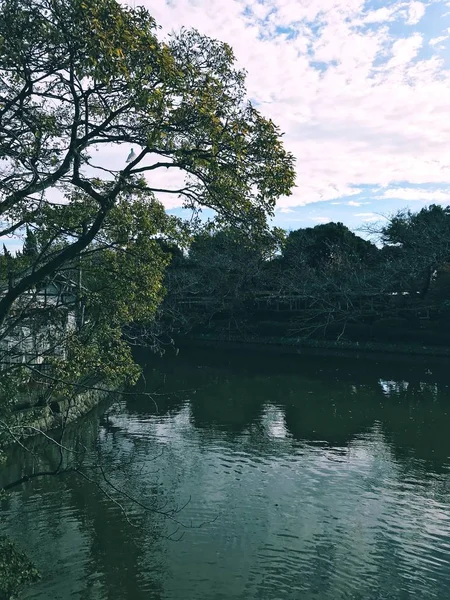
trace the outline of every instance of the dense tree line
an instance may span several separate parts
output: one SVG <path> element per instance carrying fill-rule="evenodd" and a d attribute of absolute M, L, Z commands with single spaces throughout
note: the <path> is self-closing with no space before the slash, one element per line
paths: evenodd
<path fill-rule="evenodd" d="M 242 230 L 229 228 L 211 232 L 204 232 L 195 238 L 188 253 L 180 254 L 169 268 L 166 278 L 168 293 L 165 303 L 168 314 L 175 315 L 177 307 L 180 325 L 200 331 L 231 329 L 269 335 L 273 333 L 285 336 L 354 340 L 388 339 L 392 341 L 407 341 L 448 342 L 445 331 L 450 303 L 450 208 L 433 205 L 416 212 L 401 211 L 368 232 L 373 241 L 358 236 L 341 223 L 330 223 L 288 232 L 277 230 L 263 236 L 252 236 Z"/>

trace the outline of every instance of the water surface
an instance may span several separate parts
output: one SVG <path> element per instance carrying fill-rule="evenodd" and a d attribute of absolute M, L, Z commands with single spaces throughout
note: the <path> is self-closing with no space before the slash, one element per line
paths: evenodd
<path fill-rule="evenodd" d="M 147 391 L 157 391 L 153 396 L 131 395 L 91 414 L 78 428 L 71 430 L 67 443 L 80 440 L 88 449 L 87 464 L 101 464 L 112 484 L 151 510 L 145 510 L 106 485 L 100 470 L 85 470 L 92 481 L 74 476 L 34 481 L 15 492 L 3 506 L 1 530 L 8 532 L 34 559 L 44 578 L 24 593 L 22 599 L 144 600 L 235 599 L 367 600 L 450 599 L 450 400 L 446 362 L 292 357 L 190 350 L 160 362 L 150 361 L 146 369 Z M 33 459 L 17 449 L 1 477 L 6 480 L 33 468 Z M 172 520 L 155 511 L 177 510 Z M 46 452 L 48 465 L 57 459 L 50 447 Z"/>

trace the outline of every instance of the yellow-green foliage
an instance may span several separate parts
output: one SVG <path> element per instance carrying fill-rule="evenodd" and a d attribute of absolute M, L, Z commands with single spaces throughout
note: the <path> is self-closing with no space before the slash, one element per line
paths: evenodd
<path fill-rule="evenodd" d="M 39 577 L 38 573 L 35 567 L 23 553 L 17 549 L 13 543 L 4 537 L 0 537 L 0 600 L 10 600 L 26 585 L 36 581 Z"/>
<path fill-rule="evenodd" d="M 290 194 L 295 180 L 293 155 L 283 147 L 281 132 L 270 119 L 265 119 L 245 98 L 245 73 L 236 68 L 234 53 L 228 45 L 185 28 L 161 41 L 154 18 L 142 7 L 132 9 L 115 0 L 4 0 L 0 5 L 0 78 L 6 91 L 0 100 L 0 155 L 8 161 L 8 177 L 0 178 L 1 222 L 8 225 L 8 234 L 23 235 L 25 227 L 30 231 L 27 252 L 12 263 L 10 256 L 0 257 L 0 276 L 11 288 L 0 299 L 0 327 L 7 323 L 19 298 L 61 272 L 76 277 L 81 267 L 84 290 L 82 296 L 87 318 L 84 328 L 69 339 L 70 361 L 58 361 L 58 368 L 72 377 L 84 376 L 89 368 L 110 378 L 136 379 L 136 370 L 121 334 L 130 324 L 150 324 L 164 296 L 163 277 L 168 260 L 159 241 L 179 242 L 184 234 L 182 223 L 168 216 L 153 195 L 164 191 L 182 196 L 185 207 L 213 209 L 219 223 L 244 223 L 253 229 L 263 230 L 279 196 Z M 110 166 L 94 159 L 113 145 L 123 161 Z M 175 191 L 172 178 L 154 177 L 158 173 L 182 172 L 185 181 Z M 66 195 L 66 202 L 55 204 L 54 188 Z M 125 163 L 131 144 L 137 158 Z"/>

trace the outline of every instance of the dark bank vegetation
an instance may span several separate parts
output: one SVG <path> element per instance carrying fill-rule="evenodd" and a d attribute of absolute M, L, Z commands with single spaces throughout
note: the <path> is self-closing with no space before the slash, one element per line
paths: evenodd
<path fill-rule="evenodd" d="M 417 212 L 401 211 L 366 232 L 374 242 L 358 236 L 341 223 L 331 223 L 289 232 L 273 230 L 265 235 L 250 236 L 245 232 L 231 228 L 201 234 L 195 237 L 188 254 L 176 253 L 166 273 L 167 296 L 163 305 L 171 318 L 178 319 L 180 331 L 236 338 L 239 334 L 247 338 L 270 337 L 288 340 L 335 341 L 354 343 L 384 343 L 446 346 L 450 345 L 450 209 L 433 205 Z"/>

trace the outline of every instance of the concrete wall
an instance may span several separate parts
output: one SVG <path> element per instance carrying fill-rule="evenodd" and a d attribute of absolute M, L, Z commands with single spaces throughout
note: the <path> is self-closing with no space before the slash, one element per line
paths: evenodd
<path fill-rule="evenodd" d="M 69 399 L 56 400 L 45 406 L 37 406 L 13 413 L 9 422 L 10 426 L 19 427 L 24 429 L 14 429 L 15 434 L 22 438 L 36 435 L 41 431 L 47 432 L 59 428 L 63 422 L 70 423 L 84 416 L 102 401 L 108 398 L 115 390 L 106 388 L 101 390 L 97 389 L 84 391 L 75 395 Z M 5 445 L 12 441 L 11 437 L 6 434 L 4 438 Z"/>

